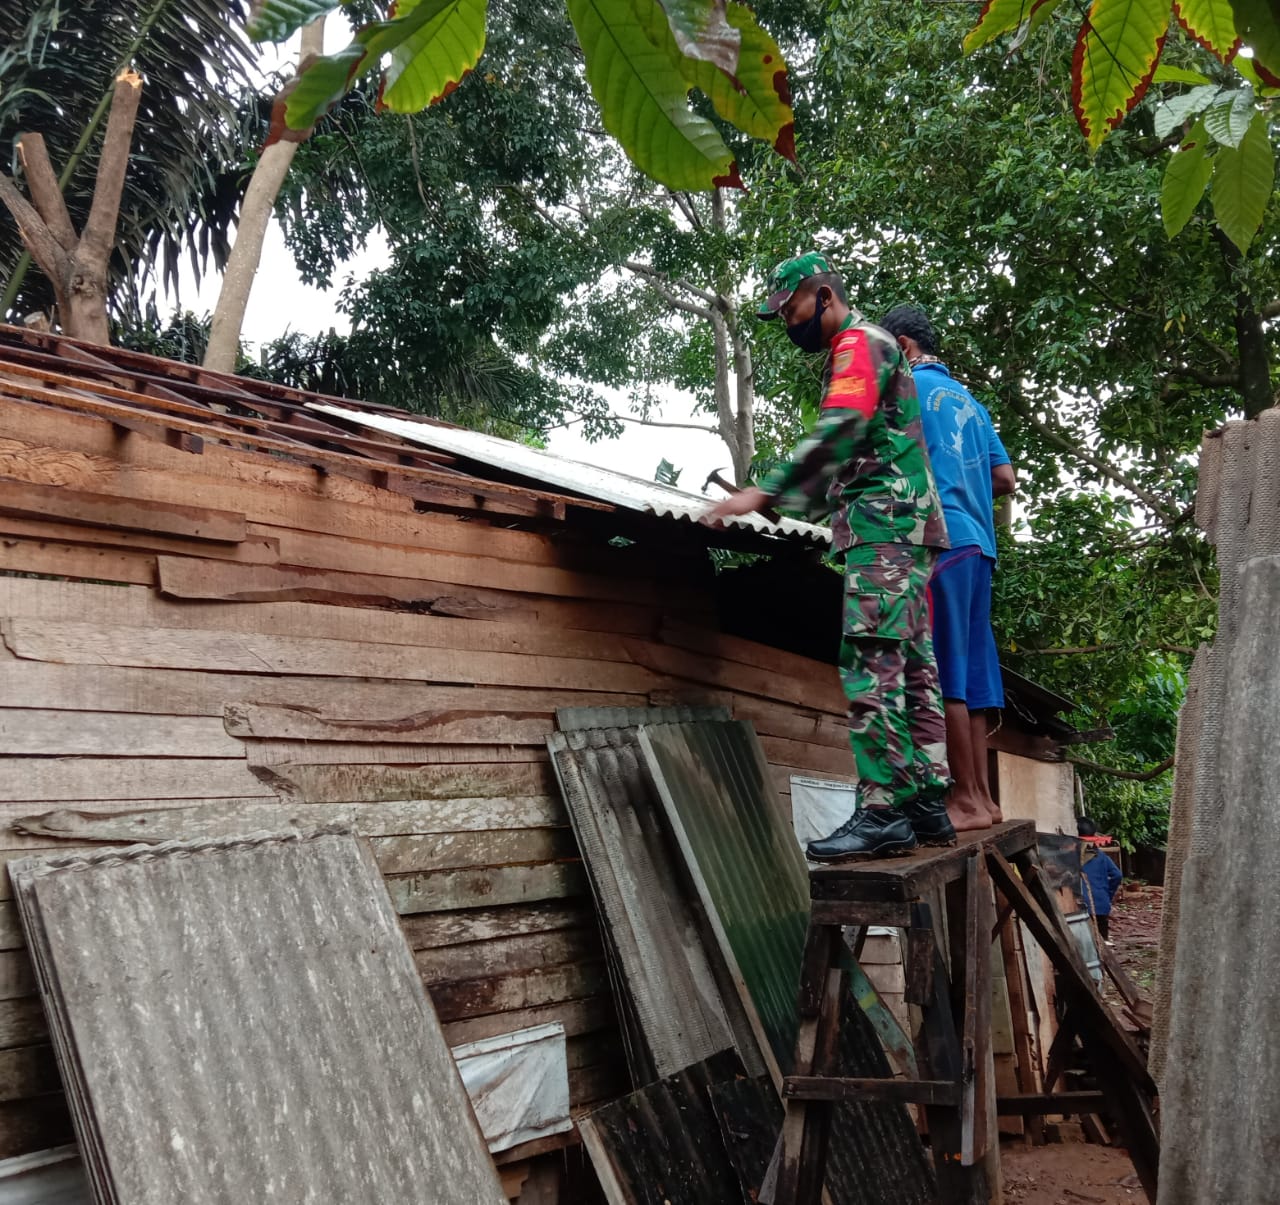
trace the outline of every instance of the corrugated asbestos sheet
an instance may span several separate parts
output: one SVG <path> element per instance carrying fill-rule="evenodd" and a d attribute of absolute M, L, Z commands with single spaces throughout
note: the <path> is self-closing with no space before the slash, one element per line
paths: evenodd
<path fill-rule="evenodd" d="M 713 1085 L 731 1082 L 737 1090 L 723 1107 L 734 1116 L 744 1107 L 757 1116 L 768 1109 L 769 1086 L 742 1077 L 742 1066 L 732 1052 L 724 1052 L 589 1114 L 578 1125 L 609 1205 L 751 1205 L 731 1156 L 723 1143 L 720 1113 L 709 1092 Z M 758 1149 L 744 1149 L 745 1138 L 736 1144 L 733 1153 L 755 1169 L 761 1160 L 768 1161 L 769 1149 L 761 1156 Z M 753 1180 L 759 1171 L 750 1170 L 745 1177 Z"/>
<path fill-rule="evenodd" d="M 773 1059 L 775 1076 L 785 1074 L 792 1061 L 797 1028 L 796 997 L 809 908 L 808 871 L 769 777 L 767 763 L 750 723 L 735 722 L 653 725 L 640 729 L 641 750 L 727 962 L 747 995 L 744 1000 Z M 836 1205 L 915 1205 L 933 1200 L 932 1173 L 905 1106 L 861 1103 L 838 1108 L 828 1165 L 827 1187 Z M 886 1076 L 892 1073 L 868 1019 L 850 998 L 846 998 L 841 1035 L 840 1073 L 851 1076 Z"/>
<path fill-rule="evenodd" d="M 763 1070 L 751 1031 L 731 983 L 717 975 L 718 960 L 707 956 L 710 935 L 700 921 L 677 851 L 671 843 L 662 810 L 640 761 L 636 728 L 611 728 L 556 733 L 548 736 L 548 746 L 596 898 L 615 975 L 615 994 L 624 1005 L 624 1030 L 634 1082 L 644 1085 L 738 1044 L 753 1075 Z"/>
<path fill-rule="evenodd" d="M 472 430 L 323 403 L 308 403 L 308 409 L 391 434 L 427 447 L 459 456 L 546 486 L 552 486 L 641 513 L 687 522 L 696 522 L 711 504 L 709 499 L 654 482 L 578 462 L 552 453 Z M 832 536 L 826 528 L 785 518 L 777 525 L 756 514 L 727 519 L 727 524 L 824 548 L 830 546 Z"/>
<path fill-rule="evenodd" d="M 370 852 L 350 834 L 322 833 L 184 842 L 92 854 L 25 859 L 10 868 L 95 1201 L 139 1205 L 206 1205 L 274 1200 L 339 1205 L 363 1202 L 501 1203 L 504 1197 L 466 1095 Z"/>

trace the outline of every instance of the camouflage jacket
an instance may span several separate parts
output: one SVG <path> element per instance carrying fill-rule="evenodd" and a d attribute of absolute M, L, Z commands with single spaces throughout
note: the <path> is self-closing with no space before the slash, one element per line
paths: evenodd
<path fill-rule="evenodd" d="M 944 518 L 927 454 L 915 384 L 901 349 L 891 335 L 875 325 L 854 322 L 853 315 L 831 344 L 824 373 L 823 396 L 818 423 L 794 451 L 790 460 L 772 471 L 761 484 L 777 508 L 816 521 L 831 515 L 835 547 L 841 551 L 860 544 L 911 544 L 944 549 L 949 546 Z"/>

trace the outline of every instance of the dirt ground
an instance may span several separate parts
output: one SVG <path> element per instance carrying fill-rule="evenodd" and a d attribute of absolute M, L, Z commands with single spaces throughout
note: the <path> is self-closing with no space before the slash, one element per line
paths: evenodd
<path fill-rule="evenodd" d="M 1004 1199 L 1010 1205 L 1143 1205 L 1148 1201 L 1125 1150 L 1077 1142 L 1031 1147 L 1015 1142 L 1002 1144 L 1002 1169 L 1005 1188 Z M 1163 888 L 1128 882 L 1115 901 L 1111 923 L 1112 952 L 1148 997 L 1154 992 Z M 1105 994 L 1119 1004 L 1119 997 L 1108 981 Z"/>
<path fill-rule="evenodd" d="M 1069 1143 L 1030 1147 L 1016 1142 L 1002 1145 L 1001 1158 L 1005 1202 L 1010 1205 L 1146 1205 L 1148 1199 L 1139 1182 L 1128 1156 L 1123 1150 L 1084 1143 Z"/>

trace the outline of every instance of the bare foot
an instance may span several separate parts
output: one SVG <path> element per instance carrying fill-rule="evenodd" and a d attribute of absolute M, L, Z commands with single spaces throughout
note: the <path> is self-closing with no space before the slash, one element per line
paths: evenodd
<path fill-rule="evenodd" d="M 954 791 L 948 793 L 946 800 L 946 809 L 953 826 L 957 832 L 980 830 L 990 828 L 993 822 L 987 809 L 978 797 L 961 795 Z"/>
<path fill-rule="evenodd" d="M 988 796 L 983 796 L 982 803 L 993 825 L 1003 823 L 1004 819 L 1002 811 L 998 805 Z"/>

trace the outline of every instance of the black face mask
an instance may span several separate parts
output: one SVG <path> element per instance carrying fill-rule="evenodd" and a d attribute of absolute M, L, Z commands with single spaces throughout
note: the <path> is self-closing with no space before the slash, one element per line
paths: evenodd
<path fill-rule="evenodd" d="M 824 344 L 821 322 L 826 307 L 820 294 L 815 298 L 815 307 L 813 315 L 807 320 L 787 326 L 788 338 L 801 350 L 808 353 L 815 353 L 823 350 Z"/>

